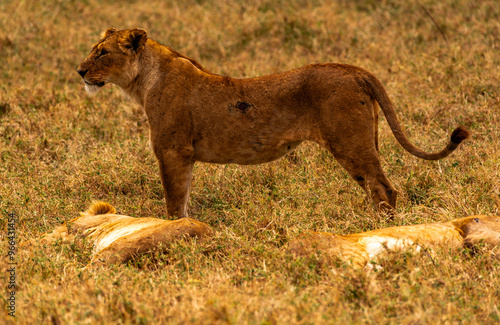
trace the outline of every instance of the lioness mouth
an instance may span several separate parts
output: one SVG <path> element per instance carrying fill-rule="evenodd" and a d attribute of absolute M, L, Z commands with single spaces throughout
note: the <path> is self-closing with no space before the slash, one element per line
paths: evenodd
<path fill-rule="evenodd" d="M 105 82 L 101 82 L 93 84 L 90 83 L 85 80 L 84 79 L 85 84 L 86 84 L 90 86 L 96 86 L 101 87 L 105 85 Z"/>

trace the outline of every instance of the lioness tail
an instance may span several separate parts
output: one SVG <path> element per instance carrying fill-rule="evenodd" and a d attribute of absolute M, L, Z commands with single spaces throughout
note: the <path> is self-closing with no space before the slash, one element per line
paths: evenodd
<path fill-rule="evenodd" d="M 413 145 L 407 138 L 403 132 L 400 124 L 397 118 L 393 105 L 381 83 L 377 78 L 370 74 L 369 73 L 365 79 L 372 91 L 372 95 L 379 104 L 394 135 L 403 148 L 412 154 L 420 158 L 428 160 L 438 160 L 447 156 L 458 147 L 459 144 L 470 136 L 470 132 L 465 127 L 461 126 L 457 127 L 452 133 L 450 141 L 443 150 L 433 153 L 429 153 L 422 150 Z"/>

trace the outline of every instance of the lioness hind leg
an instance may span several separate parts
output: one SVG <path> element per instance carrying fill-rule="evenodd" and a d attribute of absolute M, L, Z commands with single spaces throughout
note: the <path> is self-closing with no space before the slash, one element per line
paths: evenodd
<path fill-rule="evenodd" d="M 395 188 L 393 187 L 385 176 L 383 171 L 380 165 L 374 165 L 373 163 L 364 165 L 359 165 L 351 162 L 347 163 L 339 161 L 344 168 L 348 171 L 351 176 L 363 189 L 367 195 L 373 202 L 377 210 L 386 213 L 391 214 L 396 207 L 397 192 Z"/>
<path fill-rule="evenodd" d="M 371 197 L 378 210 L 385 213 L 389 214 L 393 213 L 396 206 L 397 194 L 397 190 L 392 186 L 383 173 L 384 172 L 380 169 L 379 173 L 377 173 L 377 178 L 369 181 L 367 185 L 364 186 L 369 189 L 368 193 Z"/>
<path fill-rule="evenodd" d="M 156 153 L 159 163 L 161 180 L 163 185 L 168 215 L 179 218 L 188 217 L 187 206 L 189 198 L 189 192 L 191 184 L 194 163 L 189 155 L 187 156 L 172 150 Z"/>
<path fill-rule="evenodd" d="M 352 143 L 345 147 L 342 145 L 342 141 L 335 143 L 335 148 L 329 149 L 340 164 L 363 189 L 367 195 L 371 198 L 377 209 L 379 211 L 391 214 L 396 207 L 397 191 L 391 184 L 386 177 L 382 169 L 376 148 L 363 144 L 353 147 Z"/>

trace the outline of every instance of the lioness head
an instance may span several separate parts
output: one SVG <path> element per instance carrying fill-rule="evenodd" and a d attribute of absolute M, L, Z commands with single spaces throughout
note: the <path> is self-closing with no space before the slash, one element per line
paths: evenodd
<path fill-rule="evenodd" d="M 104 32 L 100 41 L 94 45 L 91 52 L 79 66 L 77 70 L 85 82 L 85 90 L 90 93 L 95 93 L 108 82 L 113 83 L 122 87 L 127 87 L 130 83 L 138 74 L 138 56 L 142 51 L 147 40 L 147 35 L 146 31 L 141 29 L 121 30 L 119 31 L 114 28 L 109 28 Z"/>

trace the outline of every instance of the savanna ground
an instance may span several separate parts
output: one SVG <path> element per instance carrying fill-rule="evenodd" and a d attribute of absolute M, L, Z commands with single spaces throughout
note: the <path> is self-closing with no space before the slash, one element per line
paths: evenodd
<path fill-rule="evenodd" d="M 0 226 L 3 235 L 0 256 L 7 257 L 6 227 L 9 212 L 17 216 L 16 318 L 8 316 L 5 306 L 8 297 L 6 264 L 2 264 L 0 323 L 108 323 L 229 323 L 233 324 L 406 323 L 497 323 L 500 319 L 500 261 L 480 249 L 474 256 L 466 250 L 441 249 L 435 257 L 422 253 L 393 253 L 381 261 L 383 268 L 366 273 L 352 270 L 348 265 L 323 265 L 319 255 L 297 260 L 284 248 L 293 237 L 306 230 L 349 233 L 389 226 L 443 221 L 474 214 L 499 214 L 500 202 L 500 69 L 500 9 L 497 1 L 327 1 L 315 0 L 287 1 L 271 0 L 243 1 L 129 1 L 117 4 L 112 1 L 1 1 L 0 10 Z M 238 77 L 248 77 L 283 71 L 316 62 L 340 62 L 362 66 L 380 78 L 394 102 L 399 117 L 411 141 L 431 152 L 443 147 L 454 127 L 465 124 L 474 135 L 450 157 L 438 162 L 423 161 L 406 153 L 397 143 L 383 117 L 379 118 L 382 165 L 399 194 L 397 212 L 393 221 L 376 214 L 357 185 L 326 151 L 311 143 L 302 145 L 294 154 L 273 163 L 253 167 L 197 164 L 191 192 L 190 216 L 210 224 L 218 233 L 211 241 L 183 241 L 173 245 L 167 254 L 145 256 L 131 265 L 84 269 L 90 258 L 89 245 L 81 242 L 43 246 L 35 239 L 84 210 L 92 200 L 103 200 L 114 205 L 123 215 L 165 218 L 165 205 L 156 162 L 148 144 L 148 123 L 140 107 L 126 98 L 116 86 L 108 85 L 95 97 L 88 97 L 75 70 L 106 27 L 143 27 L 151 38 L 197 60 L 211 72 Z"/>

